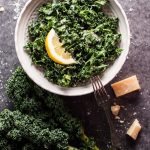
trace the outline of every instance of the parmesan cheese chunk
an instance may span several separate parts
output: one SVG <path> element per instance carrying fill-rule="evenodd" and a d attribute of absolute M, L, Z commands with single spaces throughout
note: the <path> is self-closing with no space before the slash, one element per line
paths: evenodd
<path fill-rule="evenodd" d="M 138 81 L 136 76 L 132 76 L 128 78 L 121 81 L 115 83 L 111 85 L 113 89 L 116 96 L 117 97 L 119 97 L 132 92 L 135 91 L 139 90 L 141 89 Z"/>
<path fill-rule="evenodd" d="M 118 115 L 121 107 L 118 105 L 114 105 L 116 106 L 111 106 L 111 110 L 113 115 L 116 116 Z"/>
<path fill-rule="evenodd" d="M 138 120 L 136 118 L 135 120 L 128 130 L 127 132 L 127 136 L 128 135 L 135 140 L 136 140 L 139 133 L 141 129 L 141 125 L 140 125 Z"/>

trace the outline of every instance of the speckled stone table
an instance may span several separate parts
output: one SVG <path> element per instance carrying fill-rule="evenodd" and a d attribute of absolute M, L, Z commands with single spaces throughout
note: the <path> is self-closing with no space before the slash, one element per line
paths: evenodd
<path fill-rule="evenodd" d="M 150 0 L 119 0 L 126 13 L 128 17 L 129 22 L 131 31 L 131 42 L 130 51 L 127 59 L 123 67 L 119 73 L 111 83 L 123 79 L 132 75 L 137 75 L 141 85 L 142 89 L 140 92 L 123 97 L 119 99 L 115 99 L 115 98 L 109 84 L 106 86 L 107 90 L 111 96 L 112 100 L 124 106 L 121 111 L 120 116 L 120 120 L 114 120 L 115 127 L 118 134 L 124 146 L 121 150 L 150 150 Z M 19 65 L 15 50 L 14 39 L 14 33 L 16 21 L 18 14 L 24 3 L 28 0 L 0 0 L 0 4 L 5 8 L 5 12 L 0 12 L 0 111 L 7 107 L 11 107 L 10 103 L 8 99 L 5 94 L 5 83 L 14 68 Z M 103 110 L 99 110 L 96 105 L 92 94 L 80 97 L 63 97 L 65 102 L 73 113 L 73 114 L 81 119 L 89 135 L 94 136 L 98 144 L 102 150 L 109 149 L 110 140 L 109 129 Z M 142 131 L 139 136 L 136 142 L 131 142 L 126 138 L 125 134 L 128 128 L 136 117 L 142 125 Z M 21 5 L 13 5 L 18 1 Z"/>

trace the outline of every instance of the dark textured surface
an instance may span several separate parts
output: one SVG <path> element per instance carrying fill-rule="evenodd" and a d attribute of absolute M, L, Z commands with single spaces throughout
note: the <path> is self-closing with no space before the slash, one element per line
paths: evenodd
<path fill-rule="evenodd" d="M 106 87 L 113 100 L 125 107 L 121 109 L 120 115 L 121 121 L 125 121 L 121 124 L 119 120 L 114 120 L 117 132 L 121 139 L 122 143 L 124 143 L 124 147 L 123 150 L 150 150 L 150 0 L 119 0 L 127 15 L 130 24 L 131 34 L 132 39 L 131 40 L 130 52 L 127 60 L 125 64 L 120 72 L 117 76 L 111 83 L 130 76 L 136 74 L 140 82 L 142 88 L 141 92 L 133 94 L 123 97 L 119 99 L 115 99 L 111 87 L 110 89 L 110 84 Z M 19 63 L 16 55 L 14 43 L 14 32 L 16 20 L 16 14 L 15 10 L 16 6 L 13 5 L 16 0 L 0 0 L 0 5 L 4 6 L 5 10 L 4 12 L 0 12 L 0 110 L 1 110 L 9 105 L 9 101 L 5 95 L 4 88 L 5 82 L 10 75 L 12 71 Z M 98 145 L 105 149 L 105 147 L 109 147 L 109 130 L 103 111 L 98 109 L 93 99 L 92 95 L 86 95 L 88 96 L 69 98 L 64 98 L 67 104 L 75 115 L 82 119 L 89 134 L 95 137 L 97 141 Z M 136 142 L 132 143 L 127 140 L 125 134 L 128 128 L 131 124 L 135 118 L 139 119 L 141 124 L 143 128 Z M 19 0 L 23 7 L 23 3 L 28 0 Z"/>

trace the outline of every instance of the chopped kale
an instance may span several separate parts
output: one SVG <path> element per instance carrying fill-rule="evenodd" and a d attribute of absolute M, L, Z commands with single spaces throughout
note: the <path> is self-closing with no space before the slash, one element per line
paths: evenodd
<path fill-rule="evenodd" d="M 122 50 L 118 46 L 121 36 L 118 32 L 118 18 L 108 16 L 106 13 L 104 13 L 102 8 L 110 3 L 106 0 L 65 0 L 60 2 L 54 3 L 49 3 L 45 4 L 39 8 L 38 16 L 37 20 L 33 21 L 29 27 L 29 33 L 30 39 L 25 48 L 31 57 L 34 64 L 38 66 L 41 66 L 44 70 L 45 77 L 50 81 L 61 86 L 69 87 L 72 86 L 76 86 L 81 83 L 86 81 L 92 76 L 96 74 L 101 73 L 106 70 L 109 66 L 120 54 Z M 67 66 L 58 64 L 52 61 L 48 56 L 44 45 L 45 39 L 48 33 L 52 28 L 54 29 L 60 38 L 66 51 L 70 52 L 74 58 L 78 63 L 70 65 Z"/>

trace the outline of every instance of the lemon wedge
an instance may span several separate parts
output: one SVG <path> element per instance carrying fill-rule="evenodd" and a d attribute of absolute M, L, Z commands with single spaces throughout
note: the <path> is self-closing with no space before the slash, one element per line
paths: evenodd
<path fill-rule="evenodd" d="M 51 59 L 55 62 L 59 64 L 69 65 L 70 64 L 76 63 L 76 62 L 72 57 L 70 53 L 65 51 L 64 47 L 63 49 L 63 45 L 59 40 L 59 38 L 54 29 L 51 29 L 46 38 L 45 43 L 46 50 L 49 57 Z"/>

